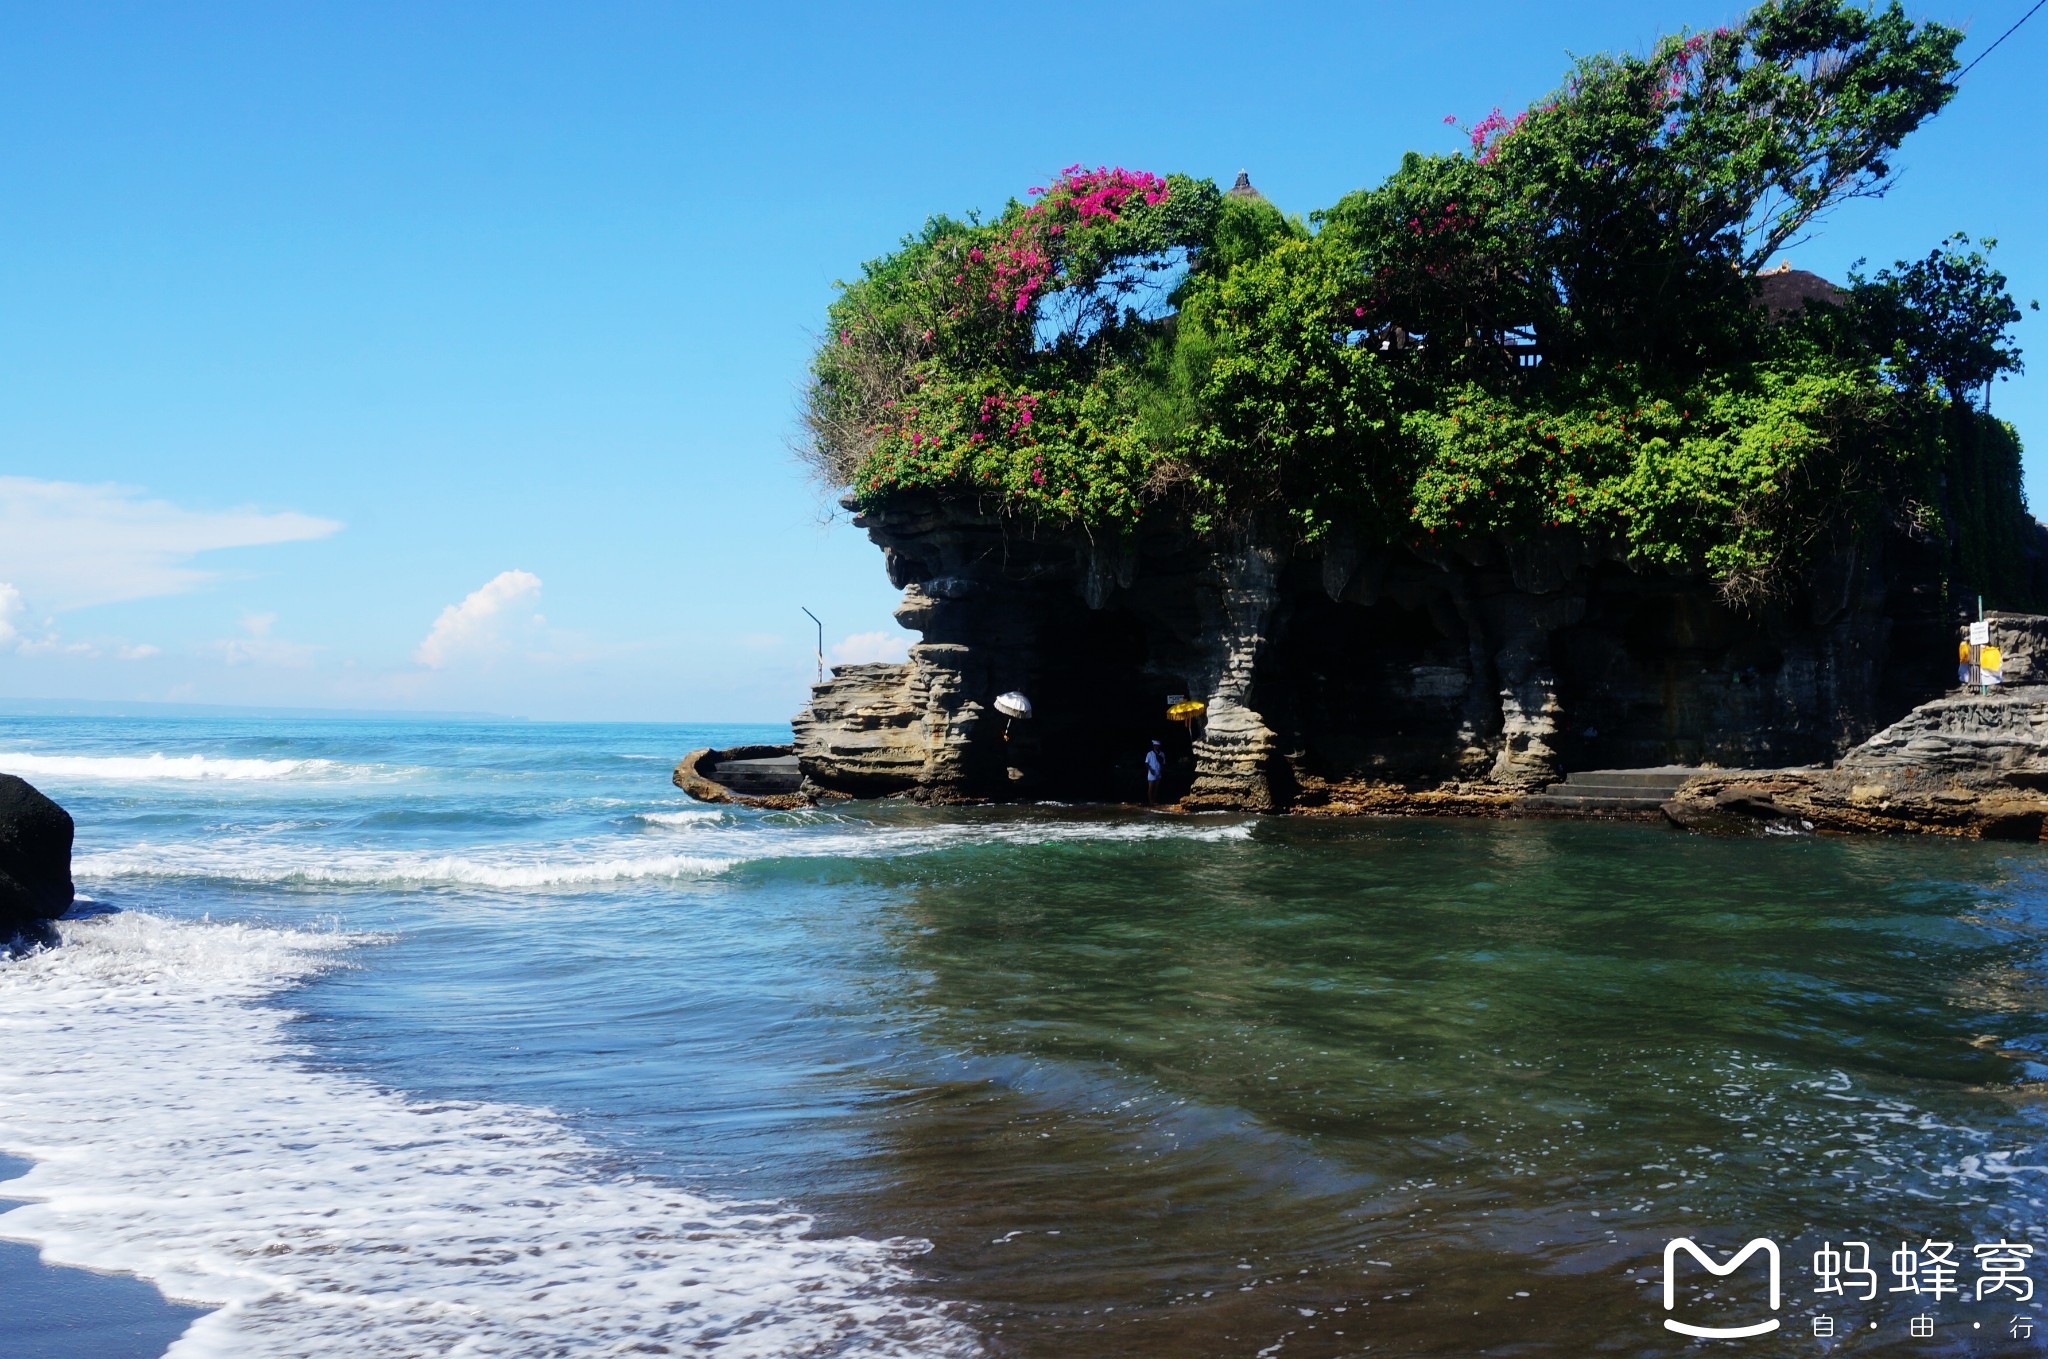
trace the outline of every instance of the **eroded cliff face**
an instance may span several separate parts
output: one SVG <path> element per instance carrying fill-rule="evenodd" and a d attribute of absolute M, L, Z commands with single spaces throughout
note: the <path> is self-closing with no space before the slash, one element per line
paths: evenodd
<path fill-rule="evenodd" d="M 1665 807 L 1666 816 L 1683 827 L 1726 833 L 1794 829 L 1854 832 L 1917 832 L 1977 838 L 2037 841 L 2048 835 L 2048 617 L 1994 612 L 1988 620 L 1991 641 L 2004 652 L 2003 684 L 1989 689 L 1959 685 L 1909 712 L 1845 754 L 1832 769 L 1715 772 L 1688 781 Z"/>
<path fill-rule="evenodd" d="M 1841 545 L 1789 596 L 1747 613 L 1723 605 L 1710 581 L 1637 571 L 1572 537 L 1431 554 L 1334 542 L 1307 552 L 1253 537 L 1223 547 L 1166 527 L 1113 543 L 987 517 L 959 504 L 909 497 L 855 520 L 881 548 L 891 580 L 905 591 L 896 619 L 921 636 L 906 665 L 841 667 L 796 720 L 796 750 L 813 789 L 866 796 L 905 792 L 937 801 L 1019 798 L 1130 799 L 1142 795 L 1142 753 L 1157 738 L 1169 751 L 1169 792 L 1192 806 L 1278 810 L 1388 789 L 1459 789 L 1482 798 L 1537 787 L 1570 769 L 1684 763 L 1753 768 L 1827 762 L 1945 686 L 1954 656 L 1932 548 L 1903 536 Z M 1191 730 L 1164 716 L 1170 695 L 1204 699 L 1208 715 Z M 991 706 L 1006 689 L 1029 695 L 1035 718 L 1011 723 Z"/>

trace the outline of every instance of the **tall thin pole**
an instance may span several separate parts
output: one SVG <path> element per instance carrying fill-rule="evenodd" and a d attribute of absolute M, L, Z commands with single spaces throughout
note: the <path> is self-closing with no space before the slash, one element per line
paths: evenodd
<path fill-rule="evenodd" d="M 817 669 L 817 683 L 822 684 L 824 680 L 824 668 L 822 644 L 822 621 L 806 607 L 800 606 L 801 610 L 813 621 L 817 629 L 816 657 Z"/>
<path fill-rule="evenodd" d="M 1980 683 L 1980 696 L 1988 696 L 1988 681 L 1985 677 L 1982 665 L 1982 655 L 1980 650 L 1978 655 Z M 1984 622 L 1983 597 L 1980 593 L 1977 597 L 1977 614 L 1979 623 Z"/>

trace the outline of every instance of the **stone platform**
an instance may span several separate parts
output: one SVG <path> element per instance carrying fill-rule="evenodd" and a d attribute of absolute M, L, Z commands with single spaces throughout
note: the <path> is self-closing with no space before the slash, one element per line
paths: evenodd
<path fill-rule="evenodd" d="M 701 748 L 688 752 L 675 768 L 671 782 L 694 799 L 708 803 L 746 805 L 785 809 L 808 804 L 812 800 L 801 791 L 802 773 L 792 747 L 756 745 L 725 749 Z"/>

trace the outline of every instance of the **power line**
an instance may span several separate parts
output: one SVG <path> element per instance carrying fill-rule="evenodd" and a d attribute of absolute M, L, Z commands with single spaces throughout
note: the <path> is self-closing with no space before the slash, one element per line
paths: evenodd
<path fill-rule="evenodd" d="M 2022 26 L 2029 19 L 2046 4 L 2048 0 L 2036 0 L 2035 5 L 1988 47 L 1970 62 L 1956 77 L 1958 81 Z"/>

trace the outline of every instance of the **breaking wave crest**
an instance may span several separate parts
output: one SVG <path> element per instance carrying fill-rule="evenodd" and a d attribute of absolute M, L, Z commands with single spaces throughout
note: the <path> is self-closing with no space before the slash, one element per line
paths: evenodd
<path fill-rule="evenodd" d="M 82 854 L 74 861 L 74 876 L 82 882 L 197 880 L 286 887 L 461 887 L 548 891 L 710 878 L 747 864 L 779 861 L 870 860 L 914 856 L 988 844 L 1077 844 L 1169 840 L 1208 842 L 1242 840 L 1252 833 L 1247 823 L 1203 824 L 1176 820 L 1059 822 L 1027 820 L 1001 824 L 878 825 L 827 818 L 797 823 L 735 822 L 720 811 L 637 813 L 636 820 L 661 831 L 689 830 L 691 853 L 649 851 L 671 837 L 635 835 L 541 844 L 478 845 L 460 854 L 365 847 L 327 848 L 257 835 L 171 843 L 143 842 L 113 850 Z"/>
<path fill-rule="evenodd" d="M 478 846 L 464 854 L 366 848 L 320 849 L 258 837 L 164 844 L 146 842 L 77 857 L 73 875 L 84 883 L 129 880 L 202 880 L 276 886 L 395 887 L 469 886 L 508 890 L 555 890 L 709 878 L 746 864 L 778 861 L 867 860 L 907 857 L 987 844 L 1076 844 L 1162 840 L 1227 841 L 1249 837 L 1248 824 L 1202 825 L 1168 821 L 1118 823 L 1022 821 L 1006 825 L 860 826 L 831 821 L 799 826 L 727 823 L 715 812 L 711 822 L 657 819 L 697 813 L 641 813 L 641 818 L 666 831 L 690 827 L 693 853 L 649 852 L 650 839 L 641 836 L 541 845 Z"/>
<path fill-rule="evenodd" d="M 138 756 L 49 755 L 24 752 L 0 752 L 0 772 L 24 776 L 105 781 L 277 780 L 300 776 L 329 774 L 342 768 L 336 761 L 322 759 L 270 759 L 217 757 L 198 755 L 169 756 L 159 752 Z"/>
<path fill-rule="evenodd" d="M 634 819 L 645 825 L 670 829 L 695 829 L 724 824 L 730 820 L 727 814 L 714 808 L 703 808 L 637 813 Z"/>
<path fill-rule="evenodd" d="M 0 967 L 0 1035 L 13 1058 L 0 1067 L 0 1148 L 37 1162 L 9 1191 L 33 1201 L 0 1216 L 0 1234 L 37 1243 L 51 1261 L 138 1273 L 174 1297 L 216 1304 L 169 1352 L 173 1359 L 284 1359 L 341 1354 L 379 1359 L 435 1354 L 590 1356 L 713 1351 L 734 1356 L 957 1355 L 976 1349 L 972 1334 L 937 1308 L 904 1297 L 908 1260 L 924 1243 L 813 1236 L 808 1218 L 774 1205 L 727 1202 L 603 1168 L 598 1150 L 544 1112 L 500 1104 L 411 1100 L 358 1077 L 307 1068 L 284 1009 L 261 1002 L 298 980 L 341 962 L 362 937 L 175 921 L 133 913 L 63 923 L 64 946 Z"/>
<path fill-rule="evenodd" d="M 305 853 L 280 846 L 143 846 L 78 857 L 73 874 L 81 880 L 140 879 L 205 879 L 286 886 L 416 886 L 461 885 L 508 889 L 535 889 L 700 878 L 726 871 L 734 861 L 702 855 L 601 853 L 591 858 L 542 856 L 529 851 L 510 852 L 500 860 L 468 856 L 362 850 L 331 852 L 310 863 Z"/>

